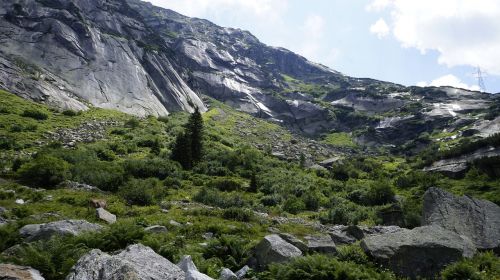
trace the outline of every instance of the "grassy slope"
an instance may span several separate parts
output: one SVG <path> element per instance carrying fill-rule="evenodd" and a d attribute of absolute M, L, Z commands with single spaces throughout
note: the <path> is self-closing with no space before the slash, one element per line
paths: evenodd
<path fill-rule="evenodd" d="M 246 252 L 263 237 L 271 226 L 277 227 L 283 232 L 290 232 L 300 237 L 315 232 L 310 226 L 291 223 L 274 225 L 271 220 L 253 215 L 250 209 L 277 215 L 301 217 L 312 223 L 334 211 L 348 211 L 347 222 L 371 225 L 378 222 L 376 212 L 385 205 L 365 205 L 354 200 L 355 194 L 369 192 L 372 185 L 382 182 L 390 186 L 401 176 L 412 172 L 412 165 L 401 158 L 377 157 L 347 160 L 336 171 L 345 171 L 350 176 L 346 182 L 339 179 L 338 175 L 304 169 L 296 162 L 282 162 L 261 152 L 247 147 L 252 143 L 270 144 L 268 135 L 273 134 L 287 141 L 291 138 L 290 134 L 278 126 L 236 111 L 215 102 L 212 109 L 204 115 L 206 131 L 206 165 L 221 163 L 226 176 L 242 181 L 242 189 L 231 192 L 216 192 L 221 197 L 236 197 L 243 201 L 247 218 L 232 218 L 227 215 L 229 211 L 218 207 L 210 208 L 194 201 L 194 196 L 218 177 L 205 169 L 190 171 L 177 171 L 178 186 L 171 187 L 166 179 L 161 182 L 166 188 L 164 195 L 149 206 L 128 205 L 120 192 L 99 194 L 65 189 L 52 189 L 39 191 L 23 187 L 17 176 L 10 169 L 15 158 L 30 159 L 30 154 L 47 148 L 37 143 L 48 143 L 44 133 L 62 128 L 74 128 L 85 122 L 96 119 L 119 121 L 118 126 L 106 128 L 106 138 L 95 143 L 81 144 L 67 153 L 94 154 L 103 149 L 115 153 L 111 161 L 96 160 L 101 164 L 120 165 L 130 160 L 167 159 L 170 152 L 169 148 L 187 118 L 187 114 L 179 113 L 162 120 L 154 118 L 140 119 L 137 126 L 125 125 L 133 117 L 117 112 L 95 108 L 74 116 L 68 116 L 39 104 L 27 101 L 5 92 L 0 92 L 0 139 L 14 139 L 15 146 L 1 151 L 2 178 L 8 179 L 0 181 L 0 205 L 8 210 L 6 218 L 18 220 L 7 227 L 0 228 L 0 250 L 19 242 L 15 231 L 24 224 L 46 222 L 63 218 L 80 219 L 101 223 L 86 207 L 89 198 L 105 198 L 109 203 L 109 210 L 118 216 L 119 224 L 145 226 L 159 224 L 168 227 L 169 233 L 157 235 L 146 234 L 139 238 L 124 237 L 125 243 L 142 242 L 152 247 L 158 252 L 176 262 L 182 254 L 191 254 L 202 271 L 216 278 L 219 267 L 231 265 L 231 261 L 223 258 L 224 252 L 217 256 L 208 254 L 206 244 L 220 242 L 226 237 L 240 240 L 241 244 L 232 246 Z M 490 199 L 499 194 L 499 182 L 483 177 L 471 176 L 461 181 L 438 177 L 432 183 L 456 193 L 467 193 Z M 25 254 L 9 260 L 41 269 L 49 279 L 61 279 L 65 275 L 51 274 L 48 268 L 67 269 L 54 257 L 58 252 L 48 250 L 47 263 L 43 264 Z M 423 182 L 417 181 L 416 185 L 395 188 L 395 192 L 406 197 L 405 214 L 418 215 L 420 199 L 425 187 Z M 307 201 L 307 194 L 314 194 L 313 200 L 319 203 L 318 211 L 299 208 L 295 215 L 287 213 L 294 210 L 289 208 L 297 198 L 302 201 Z M 111 248 L 89 237 L 85 240 L 70 239 L 63 242 L 80 244 L 84 249 L 80 254 L 93 248 Z M 149 147 L 137 144 L 149 139 L 159 139 L 162 147 L 160 155 L 151 155 Z M 256 193 L 244 191 L 250 181 L 249 173 L 252 169 L 256 173 L 261 190 Z M 48 115 L 47 120 L 35 120 L 21 115 L 27 109 L 42 111 Z M 266 198 L 279 197 L 278 203 L 273 206 L 264 206 L 262 200 Z M 201 235 L 206 232 L 214 232 L 216 240 L 206 241 Z M 135 148 L 123 152 L 114 151 L 111 147 L 118 145 Z M 11 129 L 15 125 L 32 128 L 26 131 L 16 132 Z M 48 216 L 40 217 L 32 216 L 50 212 L 57 213 L 59 217 Z M 24 205 L 18 205 L 13 201 L 20 198 L 29 202 Z M 177 227 L 170 224 L 170 220 L 181 222 L 185 226 Z M 126 175 L 125 181 L 134 180 L 130 175 Z M 351 143 L 342 136 L 342 144 Z M 161 207 L 168 208 L 168 212 L 161 211 Z M 99 240 L 107 240 L 105 236 L 99 236 Z"/>

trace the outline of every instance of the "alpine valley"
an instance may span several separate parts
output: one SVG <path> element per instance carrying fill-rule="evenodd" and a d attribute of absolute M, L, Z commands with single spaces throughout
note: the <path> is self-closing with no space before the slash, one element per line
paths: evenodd
<path fill-rule="evenodd" d="M 267 46 L 247 31 L 217 26 L 207 20 L 189 17 L 139 0 L 1 0 L 0 13 L 0 279 L 66 279 L 71 280 L 158 279 L 500 279 L 500 95 L 449 87 L 410 87 L 374 79 L 350 77 L 282 48 Z"/>

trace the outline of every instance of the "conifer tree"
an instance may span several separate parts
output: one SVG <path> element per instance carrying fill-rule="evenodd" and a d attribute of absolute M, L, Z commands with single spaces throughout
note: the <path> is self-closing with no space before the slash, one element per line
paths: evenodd
<path fill-rule="evenodd" d="M 187 123 L 184 126 L 184 132 L 178 135 L 175 142 L 173 147 L 171 156 L 173 160 L 178 161 L 182 165 L 184 169 L 190 169 L 198 162 L 202 159 L 203 153 L 203 120 L 201 114 L 197 107 L 194 112 L 190 115 Z"/>

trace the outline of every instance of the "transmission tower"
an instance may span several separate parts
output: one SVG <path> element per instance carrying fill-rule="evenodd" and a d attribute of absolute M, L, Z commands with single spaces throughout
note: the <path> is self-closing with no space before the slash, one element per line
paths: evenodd
<path fill-rule="evenodd" d="M 484 82 L 483 75 L 484 73 L 478 65 L 476 72 L 474 73 L 477 80 L 478 86 L 481 92 L 486 92 L 486 88 Z"/>

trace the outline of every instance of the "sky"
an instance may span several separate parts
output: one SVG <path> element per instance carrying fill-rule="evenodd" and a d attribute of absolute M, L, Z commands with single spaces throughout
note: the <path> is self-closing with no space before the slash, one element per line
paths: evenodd
<path fill-rule="evenodd" d="M 478 91 L 477 68 L 481 69 L 486 91 L 494 93 L 500 92 L 500 0 L 315 0 L 146 0 L 158 6 L 171 9 L 187 16 L 207 19 L 221 26 L 239 28 L 249 31 L 265 44 L 287 48 L 315 62 L 320 63 L 350 76 L 371 78 L 408 85 L 431 86 L 449 85 Z"/>

